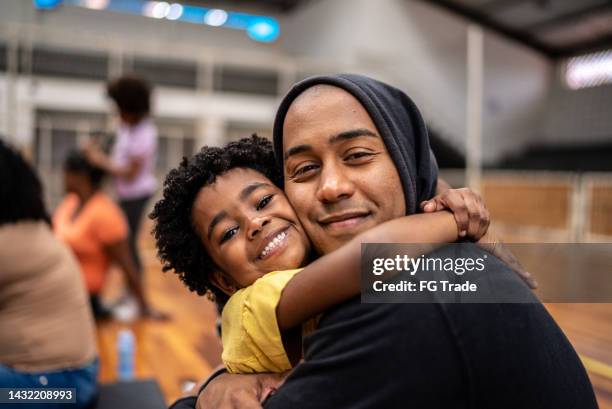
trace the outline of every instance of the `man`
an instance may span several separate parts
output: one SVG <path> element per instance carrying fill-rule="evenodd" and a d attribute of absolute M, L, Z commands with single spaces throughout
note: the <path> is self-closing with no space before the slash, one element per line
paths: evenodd
<path fill-rule="evenodd" d="M 326 312 L 315 332 L 304 340 L 305 362 L 297 366 L 278 391 L 265 402 L 264 408 L 393 408 L 397 407 L 460 408 L 523 407 L 527 408 L 596 407 L 593 392 L 585 371 L 568 341 L 541 304 L 458 305 L 452 304 L 363 304 L 356 298 Z M 412 101 L 400 91 L 374 80 L 354 75 L 309 78 L 296 85 L 283 100 L 277 114 L 274 130 L 275 151 L 283 166 L 285 190 L 316 250 L 322 254 L 333 251 L 355 235 L 384 221 L 417 211 L 419 204 L 433 195 L 437 179 L 435 162 L 431 156 L 423 121 Z M 233 375 L 221 374 L 210 381 L 198 396 L 198 408 L 259 408 L 259 396 L 278 380 L 268 375 Z M 491 273 L 528 297 L 529 290 L 500 262 Z M 469 230 L 482 228 L 480 217 L 470 218 Z M 177 402 L 174 407 L 193 407 L 193 398 Z M 431 205 L 435 208 L 447 198 L 441 197 Z"/>

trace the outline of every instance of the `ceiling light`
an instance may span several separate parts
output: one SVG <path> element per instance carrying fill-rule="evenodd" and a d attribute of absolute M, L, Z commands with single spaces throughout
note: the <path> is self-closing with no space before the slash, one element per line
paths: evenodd
<path fill-rule="evenodd" d="M 174 3 L 170 5 L 166 18 L 169 20 L 177 20 L 182 16 L 183 12 L 183 8 L 182 4 Z"/>
<path fill-rule="evenodd" d="M 154 18 L 160 19 L 165 18 L 168 16 L 170 9 L 170 5 L 166 2 L 158 2 L 152 7 L 151 16 Z"/>
<path fill-rule="evenodd" d="M 571 58 L 567 63 L 565 71 L 565 81 L 568 87 L 572 89 L 578 89 L 597 86 L 612 82 L 612 50 Z"/>

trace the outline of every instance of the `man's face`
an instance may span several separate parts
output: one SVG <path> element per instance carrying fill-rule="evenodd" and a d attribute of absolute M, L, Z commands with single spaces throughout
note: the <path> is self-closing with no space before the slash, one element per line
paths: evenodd
<path fill-rule="evenodd" d="M 308 89 L 293 102 L 286 116 L 283 129 L 285 191 L 316 250 L 321 254 L 326 254 L 336 249 L 359 233 L 388 220 L 405 215 L 405 200 L 399 176 L 376 127 L 365 109 L 351 94 L 339 88 L 326 85 L 320 85 Z"/>

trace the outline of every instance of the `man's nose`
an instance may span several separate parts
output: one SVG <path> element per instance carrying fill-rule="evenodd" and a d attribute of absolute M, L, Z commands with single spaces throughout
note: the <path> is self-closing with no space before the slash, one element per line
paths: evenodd
<path fill-rule="evenodd" d="M 346 170 L 339 166 L 331 165 L 323 168 L 321 173 L 321 177 L 318 189 L 316 193 L 316 199 L 324 203 L 332 203 L 351 197 L 354 192 L 354 185 L 348 174 L 346 174 Z"/>
<path fill-rule="evenodd" d="M 247 234 L 247 236 L 250 240 L 254 238 L 264 229 L 262 228 L 270 222 L 270 218 L 267 216 L 257 216 L 250 219 Z"/>

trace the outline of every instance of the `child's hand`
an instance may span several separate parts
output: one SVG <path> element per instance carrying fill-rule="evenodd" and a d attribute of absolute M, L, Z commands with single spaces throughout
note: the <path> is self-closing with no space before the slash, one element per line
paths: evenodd
<path fill-rule="evenodd" d="M 471 239 L 477 241 L 486 233 L 490 223 L 490 216 L 485 204 L 481 196 L 470 188 L 463 188 L 459 189 L 449 189 L 429 200 L 421 202 L 420 206 L 423 213 L 429 213 L 448 209 L 452 212 L 456 220 L 460 237 L 466 237 Z"/>
<path fill-rule="evenodd" d="M 514 272 L 518 274 L 531 289 L 538 289 L 538 284 L 534 277 L 528 272 L 514 255 L 494 233 L 489 229 L 486 234 L 475 243 L 507 264 Z"/>
<path fill-rule="evenodd" d="M 216 377 L 210 382 L 198 396 L 196 407 L 198 409 L 218 409 L 222 408 L 227 409 L 261 409 L 263 398 L 267 398 L 271 392 L 275 390 L 281 386 L 288 372 L 282 373 L 235 374 L 223 374 Z"/>

